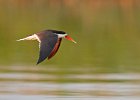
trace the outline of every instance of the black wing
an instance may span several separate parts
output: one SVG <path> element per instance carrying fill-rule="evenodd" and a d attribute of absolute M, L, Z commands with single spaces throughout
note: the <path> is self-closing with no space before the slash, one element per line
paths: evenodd
<path fill-rule="evenodd" d="M 41 33 L 37 34 L 41 42 L 40 43 L 40 51 L 39 58 L 37 64 L 41 63 L 43 61 L 50 55 L 56 44 L 58 40 L 58 36 L 56 34 L 50 33 L 42 33 L 40 34 Z"/>
<path fill-rule="evenodd" d="M 57 52 L 60 46 L 62 38 L 59 38 L 52 51 L 48 57 L 48 59 L 52 58 Z"/>

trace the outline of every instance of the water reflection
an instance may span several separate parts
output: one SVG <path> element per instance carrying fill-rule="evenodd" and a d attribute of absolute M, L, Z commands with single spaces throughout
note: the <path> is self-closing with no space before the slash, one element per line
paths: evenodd
<path fill-rule="evenodd" d="M 1 67 L 0 80 L 0 99 L 5 98 L 9 99 L 10 100 L 10 97 L 15 98 L 15 97 L 20 98 L 20 96 L 23 96 L 23 98 L 31 98 L 34 100 L 39 100 L 44 97 L 44 99 L 50 97 L 54 98 L 54 99 L 58 97 L 72 97 L 77 96 L 81 98 L 84 97 L 102 97 L 104 96 L 105 98 L 112 97 L 127 97 L 132 96 L 136 98 L 140 96 L 140 74 L 138 73 L 92 73 L 94 74 L 83 73 L 84 69 L 78 69 L 74 70 L 70 68 L 66 70 L 67 69 L 59 69 L 55 67 L 46 67 L 48 68 L 40 67 L 24 67 L 15 66 L 11 67 Z M 34 96 L 40 96 L 40 99 L 35 98 Z M 128 100 L 130 99 L 129 97 Z"/>
<path fill-rule="evenodd" d="M 16 94 L 33 95 L 50 95 L 54 96 L 59 95 L 78 96 L 139 96 L 140 94 L 140 86 L 139 84 L 125 83 L 49 83 L 45 82 L 41 83 L 25 82 L 1 82 L 0 85 L 1 90 L 0 91 L 1 94 Z"/>

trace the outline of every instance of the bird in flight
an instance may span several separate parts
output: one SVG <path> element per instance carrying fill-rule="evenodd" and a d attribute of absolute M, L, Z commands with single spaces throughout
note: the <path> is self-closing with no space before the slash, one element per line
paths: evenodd
<path fill-rule="evenodd" d="M 39 32 L 35 34 L 28 36 L 28 37 L 17 40 L 17 41 L 28 40 L 37 40 L 39 43 L 40 52 L 39 54 L 39 58 L 37 62 L 37 64 L 41 63 L 43 61 L 47 58 L 48 60 L 54 56 L 58 50 L 62 40 L 62 38 L 64 38 L 73 42 L 76 43 L 67 33 L 63 31 L 53 30 L 45 30 L 40 32 Z"/>

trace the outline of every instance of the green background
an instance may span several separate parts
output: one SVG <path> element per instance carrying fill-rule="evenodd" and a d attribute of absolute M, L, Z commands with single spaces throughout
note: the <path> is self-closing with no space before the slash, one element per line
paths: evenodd
<path fill-rule="evenodd" d="M 78 67 L 83 68 L 81 67 L 93 68 L 97 70 L 94 72 L 140 72 L 140 17 L 140 2 L 135 0 L 123 1 L 125 0 L 107 0 L 106 2 L 103 0 L 55 0 L 1 0 L 0 3 L 0 66 L 36 66 L 36 62 L 38 58 L 39 50 L 37 41 L 25 41 L 17 42 L 16 40 L 46 29 L 53 29 L 66 31 L 77 43 L 77 45 L 64 39 L 58 52 L 51 60 L 47 61 L 47 60 L 40 64 L 39 66 L 43 66 L 53 65 L 59 67 L 66 68 L 70 67 L 73 68 Z"/>

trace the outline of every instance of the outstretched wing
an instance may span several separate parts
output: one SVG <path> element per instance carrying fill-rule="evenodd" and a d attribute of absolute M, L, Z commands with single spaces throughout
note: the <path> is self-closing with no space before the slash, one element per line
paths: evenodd
<path fill-rule="evenodd" d="M 37 64 L 41 63 L 43 61 L 48 57 L 49 57 L 49 56 L 54 48 L 58 40 L 58 36 L 55 34 L 43 34 L 43 37 L 41 33 L 41 35 L 39 34 L 37 34 L 40 40 L 40 51 L 39 58 Z"/>
<path fill-rule="evenodd" d="M 60 46 L 62 38 L 59 38 L 52 51 L 48 57 L 48 59 L 52 58 L 56 53 L 58 50 Z"/>

